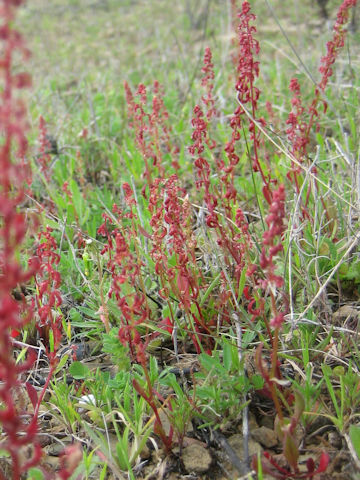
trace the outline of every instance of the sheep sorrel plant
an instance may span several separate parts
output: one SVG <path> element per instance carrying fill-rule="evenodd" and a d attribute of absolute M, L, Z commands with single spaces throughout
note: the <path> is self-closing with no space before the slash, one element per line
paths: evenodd
<path fill-rule="evenodd" d="M 275 405 L 278 436 L 283 445 L 283 454 L 289 467 L 280 466 L 266 453 L 266 460 L 262 464 L 262 470 L 276 478 L 310 478 L 326 470 L 329 460 L 329 455 L 323 451 L 317 471 L 314 462 L 311 458 L 307 464 L 307 472 L 301 471 L 298 464 L 299 454 L 295 433 L 304 409 L 303 400 L 297 392 L 294 396 L 289 389 L 284 389 L 278 356 L 279 344 L 279 333 L 284 324 L 287 303 L 284 294 L 282 297 L 284 301 L 283 312 L 279 312 L 275 297 L 280 293 L 285 280 L 275 273 L 274 259 L 283 249 L 282 243 L 285 230 L 285 194 L 284 185 L 280 185 L 278 190 L 271 192 L 269 188 L 270 183 L 261 172 L 264 185 L 263 194 L 270 204 L 270 213 L 266 218 L 268 229 L 264 234 L 262 240 L 263 246 L 259 261 L 264 278 L 257 284 L 270 300 L 270 322 L 264 315 L 264 301 L 260 303 L 255 316 L 261 314 L 264 318 L 272 350 L 270 370 L 265 366 L 262 359 L 262 343 L 258 349 L 256 357 L 257 366 L 265 382 L 265 387 Z M 327 44 L 327 55 L 322 58 L 320 70 L 322 77 L 320 83 L 315 89 L 314 99 L 307 111 L 301 104 L 299 83 L 294 78 L 290 84 L 290 90 L 295 93 L 292 103 L 295 113 L 291 113 L 287 121 L 291 126 L 287 131 L 292 146 L 291 155 L 291 165 L 292 175 L 288 173 L 288 178 L 294 182 L 297 194 L 300 195 L 299 178 L 301 174 L 300 166 L 307 156 L 307 148 L 312 130 L 319 130 L 320 126 L 314 121 L 319 118 L 318 104 L 323 101 L 325 113 L 327 104 L 321 99 L 332 71 L 330 66 L 335 62 L 339 50 L 344 46 L 345 31 L 344 26 L 348 19 L 350 8 L 355 6 L 355 1 L 344 1 L 340 7 L 334 29 L 334 39 Z M 253 110 L 249 115 L 249 133 L 254 145 L 253 150 L 256 159 L 259 140 L 254 133 L 256 118 L 255 114 L 259 91 L 255 89 L 256 95 L 252 95 L 253 89 L 247 94 L 247 83 L 243 86 L 240 81 L 237 85 L 239 89 L 238 101 L 243 111 L 245 102 L 250 102 Z M 250 39 L 255 31 L 254 27 L 250 28 L 248 22 L 241 20 L 239 28 L 239 39 L 240 51 L 245 51 L 248 45 L 254 46 L 257 54 L 259 50 L 257 42 Z M 250 12 L 250 4 L 244 1 L 239 17 L 246 15 L 251 19 L 256 19 Z M 290 419 L 284 417 L 284 410 L 290 411 L 293 403 L 295 410 Z M 304 212 L 308 206 L 310 191 L 306 191 L 306 196 Z M 258 64 L 250 63 L 258 77 L 259 74 Z M 245 56 L 239 59 L 238 72 L 241 68 Z M 253 165 L 255 172 L 260 168 L 256 161 Z M 309 114 L 309 119 L 299 121 L 305 114 Z M 255 264 L 251 270 L 252 275 L 256 272 Z M 315 179 L 316 185 L 316 169 L 312 169 Z M 252 464 L 257 469 L 257 459 Z M 263 128 L 266 123 L 258 121 Z"/>
<path fill-rule="evenodd" d="M 16 90 L 27 87 L 31 84 L 30 76 L 25 73 L 12 74 L 13 56 L 17 50 L 26 58 L 29 54 L 19 33 L 12 28 L 15 11 L 21 2 L 3 1 L 1 5 L 1 33 L 2 46 L 1 69 L 1 132 L 2 140 L 0 157 L 1 173 L 0 207 L 1 211 L 0 310 L 1 325 L 0 340 L 1 344 L 0 371 L 1 384 L 0 389 L 1 404 L 0 419 L 2 433 L 1 450 L 9 453 L 11 460 L 11 470 L 5 473 L 5 464 L 1 465 L 0 475 L 2 479 L 10 478 L 19 479 L 22 474 L 39 463 L 42 452 L 37 436 L 37 416 L 29 421 L 19 407 L 18 400 L 21 395 L 20 375 L 31 367 L 34 357 L 30 352 L 26 361 L 18 365 L 14 358 L 11 332 L 19 330 L 31 320 L 32 310 L 25 308 L 25 302 L 16 302 L 12 293 L 17 286 L 28 281 L 38 268 L 38 262 L 33 262 L 33 268 L 27 271 L 22 267 L 20 256 L 27 228 L 24 214 L 19 211 L 24 198 L 24 185 L 28 175 L 28 166 L 25 161 L 27 142 L 25 135 L 27 128 L 25 115 L 26 109 L 22 99 L 14 97 Z M 31 445 L 31 453 L 28 459 L 23 453 L 24 447 Z M 34 390 L 30 388 L 29 396 Z"/>
<path fill-rule="evenodd" d="M 334 34 L 332 39 L 326 44 L 327 50 L 326 55 L 321 58 L 321 64 L 319 71 L 321 74 L 321 79 L 316 85 L 314 91 L 314 97 L 310 105 L 306 107 L 302 104 L 300 84 L 297 78 L 292 78 L 289 85 L 289 90 L 293 93 L 292 104 L 293 109 L 286 122 L 289 126 L 286 132 L 291 146 L 290 150 L 293 157 L 288 177 L 293 180 L 296 186 L 297 193 L 300 194 L 300 187 L 298 181 L 298 175 L 301 171 L 301 166 L 309 160 L 308 151 L 311 133 L 320 129 L 319 118 L 320 116 L 319 107 L 322 106 L 324 114 L 326 114 L 328 106 L 326 99 L 324 95 L 329 79 L 333 73 L 332 66 L 335 62 L 344 44 L 347 32 L 345 26 L 349 20 L 350 10 L 356 6 L 358 0 L 344 0 L 339 8 L 335 24 L 333 28 Z M 306 192 L 305 211 L 309 200 L 310 191 Z M 312 166 L 312 170 L 316 173 L 316 169 Z"/>
<path fill-rule="evenodd" d="M 284 270 L 287 236 L 287 191 L 293 191 L 302 210 L 304 223 L 300 229 L 313 224 L 309 210 L 320 183 L 308 147 L 311 135 L 320 132 L 319 105 L 323 105 L 326 114 L 325 88 L 332 72 L 331 68 L 344 44 L 349 9 L 355 6 L 355 1 L 343 1 L 334 28 L 334 39 L 327 44 L 327 55 L 321 59 L 321 77 L 308 108 L 303 105 L 299 80 L 291 79 L 289 91 L 293 94 L 290 113 L 284 121 L 288 144 L 287 148 L 278 148 L 285 154 L 282 160 L 289 163 L 285 168 L 271 164 L 271 157 L 277 155 L 266 133 L 267 124 L 260 112 L 260 65 L 257 57 L 260 51 L 250 2 L 243 1 L 239 10 L 232 1 L 233 10 L 237 12 L 237 44 L 235 89 L 237 105 L 229 119 L 230 140 L 219 142 L 216 126 L 221 117 L 216 104 L 214 67 L 210 48 L 205 49 L 202 84 L 205 93 L 193 110 L 191 144 L 187 149 L 192 157 L 196 190 L 183 186 L 181 175 L 170 175 L 160 154 L 162 147 L 170 155 L 167 136 L 160 145 L 158 125 L 163 125 L 159 115 L 144 113 L 147 100 L 146 88 L 142 83 L 137 87 L 135 100 L 129 85 L 125 83 L 126 97 L 130 124 L 135 132 L 137 148 L 143 160 L 147 192 L 139 202 L 129 184 L 123 184 L 125 195 L 124 210 L 114 209 L 120 216 L 111 235 L 104 224 L 98 231 L 108 238 L 109 267 L 112 277 L 111 297 L 115 295 L 121 316 L 119 338 L 122 344 L 128 348 L 132 359 L 140 363 L 146 372 L 145 352 L 152 339 L 170 333 L 176 361 L 179 356 L 179 346 L 184 354 L 193 347 L 197 354 L 215 355 L 227 336 L 236 342 L 242 368 L 245 342 L 243 337 L 250 332 L 255 338 L 257 330 L 264 328 L 255 357 L 255 364 L 263 380 L 259 393 L 271 401 L 275 414 L 275 433 L 282 446 L 282 461 L 278 463 L 269 453 L 264 454 L 262 469 L 276 478 L 310 478 L 325 471 L 329 462 L 329 454 L 322 451 L 317 469 L 312 458 L 307 461 L 305 469 L 299 466 L 300 444 L 297 434 L 304 417 L 315 412 L 304 412 L 304 401 L 301 395 L 284 376 L 279 352 L 287 322 L 291 292 L 287 295 Z M 136 383 L 135 388 L 147 401 L 157 417 L 156 399 L 161 397 L 147 382 L 147 392 Z M 252 192 L 240 191 L 240 178 L 245 159 L 249 160 Z M 254 198 L 259 210 L 252 224 L 242 205 L 250 206 Z M 202 241 L 211 246 L 211 253 L 203 258 L 199 252 Z M 266 108 L 271 121 L 278 122 L 271 104 L 267 101 Z M 171 433 L 168 438 L 160 430 L 160 435 L 168 449 L 171 443 Z M 312 190 L 306 186 L 308 172 L 313 179 Z M 148 293 L 151 280 L 156 284 L 156 293 Z M 197 390 L 206 397 L 206 384 Z M 270 358 L 269 365 L 265 362 L 266 352 Z M 202 408 L 194 408 L 197 415 Z M 244 386 L 245 403 L 247 390 Z"/>
<path fill-rule="evenodd" d="M 34 2 L 16 15 L 16 24 L 22 33 L 31 32 L 27 42 L 34 54 L 27 64 L 34 64 L 33 89 L 26 109 L 24 100 L 31 77 L 22 72 L 21 61 L 29 55 L 20 32 L 15 31 L 15 15 L 23 0 L 0 0 L 0 480 L 59 480 L 166 479 L 167 477 L 264 479 L 324 479 L 351 476 L 357 467 L 359 394 L 359 180 L 354 152 L 358 149 L 357 32 L 347 36 L 347 23 L 356 0 L 337 0 L 338 12 L 333 15 L 333 31 L 312 23 L 318 11 L 316 2 L 173 1 L 170 14 L 161 0 L 151 2 L 82 1 L 86 16 L 73 14 L 78 2 Z M 320 65 L 319 72 L 310 72 L 310 65 Z"/>
<path fill-rule="evenodd" d="M 0 149 L 0 166 L 1 170 L 0 183 L 0 235 L 1 239 L 0 262 L 0 421 L 1 434 L 0 447 L 2 460 L 0 464 L 0 479 L 5 480 L 18 480 L 33 467 L 40 464 L 43 452 L 38 438 L 38 412 L 45 388 L 38 399 L 36 389 L 31 385 L 20 380 L 33 364 L 35 353 L 30 349 L 25 361 L 17 362 L 14 353 L 13 336 L 32 320 L 34 311 L 33 306 L 28 306 L 23 295 L 20 300 L 16 300 L 13 292 L 19 285 L 27 283 L 41 267 L 41 261 L 38 257 L 30 258 L 28 270 L 23 267 L 24 244 L 27 227 L 27 221 L 22 209 L 25 198 L 25 187 L 30 177 L 29 165 L 26 161 L 27 141 L 25 134 L 27 130 L 26 107 L 22 98 L 16 95 L 16 91 L 31 86 L 31 76 L 25 72 L 13 73 L 13 66 L 15 55 L 19 52 L 24 60 L 30 55 L 21 34 L 12 27 L 16 11 L 23 1 L 3 0 L 0 4 L 0 15 L 1 19 L 0 36 L 2 45 L 0 63 L 1 86 L 0 125 L 1 144 Z M 76 467 L 77 449 L 75 445 L 68 458 L 63 457 L 63 465 L 58 478 L 68 479 Z M 31 415 L 26 411 L 24 397 L 25 386 L 35 412 Z M 6 464 L 9 456 L 10 463 Z"/>

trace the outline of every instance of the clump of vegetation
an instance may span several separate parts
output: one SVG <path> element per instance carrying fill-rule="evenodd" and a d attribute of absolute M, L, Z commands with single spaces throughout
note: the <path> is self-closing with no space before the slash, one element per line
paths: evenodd
<path fill-rule="evenodd" d="M 357 0 L 344 0 L 338 7 L 332 33 L 320 62 L 318 79 L 306 69 L 292 72 L 281 92 L 283 106 L 279 109 L 262 76 L 262 66 L 271 77 L 271 66 L 266 67 L 257 33 L 257 12 L 248 1 L 229 1 L 229 18 L 234 32 L 228 65 L 220 70 L 214 50 L 206 46 L 193 79 L 167 96 L 167 83 L 138 81 L 136 74 L 124 81 L 124 95 L 87 95 L 87 107 L 73 123 L 80 127 L 74 150 L 59 146 L 40 110 L 38 147 L 36 154 L 28 146 L 25 101 L 14 93 L 32 84 L 30 74 L 17 72 L 16 54 L 29 55 L 22 37 L 12 24 L 21 1 L 2 0 L 1 119 L 1 194 L 0 309 L 1 313 L 0 398 L 0 479 L 83 478 L 164 478 L 171 467 L 186 473 L 182 452 L 191 442 L 224 451 L 242 478 L 320 478 L 341 470 L 343 459 L 332 458 L 336 437 L 354 474 L 360 463 L 359 386 L 358 314 L 354 304 L 358 298 L 358 207 L 355 154 L 359 145 L 355 119 L 359 100 L 352 91 L 340 102 L 332 78 L 347 41 L 347 26 Z M 264 417 L 275 440 L 265 452 L 249 455 L 249 441 L 255 422 L 264 423 Z M 52 437 L 64 446 L 55 468 L 41 439 L 52 428 Z M 226 437 L 241 430 L 244 443 L 244 458 L 239 458 Z M 198 29 L 209 10 L 200 10 L 199 19 L 187 4 L 190 28 Z M 353 85 L 359 74 L 353 65 L 343 73 Z M 108 125 L 108 136 L 102 134 L 100 120 Z M 273 89 L 280 77 L 282 72 L 273 72 Z M 71 125 L 69 141 L 75 136 Z M 190 93 L 196 98 L 191 108 Z"/>

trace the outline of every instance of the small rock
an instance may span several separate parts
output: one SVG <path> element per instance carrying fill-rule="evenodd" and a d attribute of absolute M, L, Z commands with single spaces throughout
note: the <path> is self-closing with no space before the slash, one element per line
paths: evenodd
<path fill-rule="evenodd" d="M 255 416 L 251 411 L 249 414 L 248 425 L 249 423 L 249 430 L 250 432 L 254 429 L 258 428 L 258 424 Z M 239 427 L 242 428 L 242 426 Z"/>
<path fill-rule="evenodd" d="M 64 450 L 64 445 L 60 443 L 54 443 L 50 445 L 47 450 L 47 454 L 50 456 L 54 456 L 58 457 Z"/>
<path fill-rule="evenodd" d="M 42 461 L 42 463 L 46 466 L 49 471 L 55 472 L 59 467 L 59 459 L 57 456 L 45 455 L 44 454 Z M 7 477 L 10 478 L 12 477 Z"/>
<path fill-rule="evenodd" d="M 238 458 L 241 463 L 245 461 L 243 436 L 240 434 L 235 434 L 227 439 L 229 444 Z M 238 478 L 239 474 L 235 466 L 229 459 L 228 455 L 225 454 L 225 452 L 217 452 L 217 456 L 220 454 L 221 461 L 225 469 L 229 475 L 225 478 L 229 478 L 233 479 Z M 252 457 L 262 451 L 262 448 L 260 444 L 256 442 L 250 437 L 248 443 L 249 455 L 250 463 L 252 458 Z"/>
<path fill-rule="evenodd" d="M 202 474 L 208 471 L 210 467 L 212 462 L 212 458 L 210 455 L 208 450 L 202 446 L 198 444 L 194 444 L 190 446 L 183 449 L 182 454 L 182 459 L 185 468 L 188 473 Z"/>
<path fill-rule="evenodd" d="M 235 434 L 228 438 L 228 442 L 240 460 L 243 461 L 244 459 L 244 447 L 243 436 L 240 434 Z M 253 438 L 249 438 L 248 448 L 249 450 L 249 455 L 250 457 L 257 453 L 262 451 L 262 448 L 260 444 L 252 439 Z"/>
<path fill-rule="evenodd" d="M 258 442 L 266 448 L 270 448 L 275 447 L 278 443 L 277 435 L 276 434 L 273 430 L 263 426 L 256 429 L 254 429 L 251 433 L 251 437 Z"/>
<path fill-rule="evenodd" d="M 265 427 L 272 429 L 274 428 L 274 416 L 269 415 L 265 415 L 260 417 L 258 422 L 260 427 L 264 426 Z"/>

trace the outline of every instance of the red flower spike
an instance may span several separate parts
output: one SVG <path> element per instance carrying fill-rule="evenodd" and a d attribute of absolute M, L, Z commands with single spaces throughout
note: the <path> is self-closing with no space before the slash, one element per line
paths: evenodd
<path fill-rule="evenodd" d="M 134 96 L 129 85 L 125 82 L 125 92 L 128 109 L 129 125 L 134 130 L 137 147 L 143 158 L 145 167 L 143 175 L 146 180 L 146 183 L 143 188 L 143 196 L 145 193 L 146 189 L 151 187 L 156 174 L 161 178 L 165 176 L 164 161 L 164 150 L 171 158 L 171 164 L 175 170 L 179 168 L 177 157 L 179 149 L 172 144 L 171 137 L 171 128 L 168 122 L 169 115 L 164 104 L 162 89 L 158 82 L 154 82 L 152 104 L 152 109 L 148 112 L 148 96 L 146 87 L 142 84 L 139 85 Z"/>
<path fill-rule="evenodd" d="M 292 106 L 292 110 L 289 114 L 287 121 L 289 127 L 286 132 L 292 147 L 291 152 L 297 162 L 292 161 L 290 170 L 287 175 L 290 181 L 294 182 L 298 195 L 300 192 L 300 187 L 298 177 L 300 170 L 298 163 L 304 163 L 308 158 L 307 154 L 310 141 L 310 136 L 312 131 L 320 131 L 318 106 L 322 104 L 325 115 L 327 106 L 321 95 L 325 90 L 328 83 L 329 79 L 333 74 L 333 70 L 332 66 L 335 62 L 344 44 L 347 32 L 344 26 L 348 22 L 350 9 L 356 5 L 357 0 L 344 0 L 339 8 L 336 21 L 333 30 L 333 39 L 327 43 L 327 54 L 321 58 L 321 64 L 319 68 L 321 75 L 320 81 L 314 90 L 314 97 L 311 103 L 308 107 L 302 105 L 301 93 L 299 83 L 296 78 L 291 79 L 289 86 L 289 90 L 293 93 Z M 303 216 L 307 217 L 306 202 Z"/>
<path fill-rule="evenodd" d="M 48 256 L 45 244 L 38 248 L 38 256 L 46 256 L 46 261 L 50 266 L 44 265 L 39 258 L 30 258 L 27 272 L 17 260 L 24 255 L 24 241 L 27 231 L 27 221 L 21 211 L 27 185 L 31 185 L 31 172 L 26 160 L 27 147 L 28 143 L 25 135 L 27 130 L 26 107 L 22 100 L 16 97 L 16 90 L 31 86 L 31 76 L 26 73 L 13 74 L 13 59 L 20 53 L 25 61 L 29 54 L 22 37 L 13 27 L 17 7 L 23 3 L 21 0 L 2 0 L 0 10 L 2 21 L 0 28 L 0 78 L 2 86 L 0 93 L 0 108 L 1 130 L 4 135 L 0 148 L 0 207 L 1 225 L 0 232 L 2 244 L 0 251 L 1 274 L 0 279 L 0 378 L 0 402 L 2 406 L 0 417 L 2 436 L 1 449 L 8 453 L 11 462 L 12 480 L 19 480 L 24 477 L 30 468 L 39 465 L 43 453 L 38 438 L 38 408 L 53 371 L 51 367 L 47 382 L 38 397 L 36 390 L 30 384 L 26 384 L 27 393 L 34 408 L 34 414 L 30 424 L 18 400 L 18 390 L 21 385 L 20 376 L 30 369 L 36 357 L 36 352 L 30 349 L 24 361 L 17 363 L 13 350 L 12 338 L 27 324 L 33 319 L 34 304 L 27 305 L 25 301 L 21 305 L 12 298 L 12 291 L 19 284 L 26 283 L 35 275 L 48 275 L 52 267 L 52 263 L 58 261 L 58 256 L 54 253 Z M 22 447 L 31 447 L 32 455 L 30 459 L 24 461 Z M 46 170 L 46 159 L 40 155 L 40 166 Z M 46 294 L 47 284 L 43 283 L 40 291 L 43 298 Z M 0 478 L 6 477 L 0 466 Z M 37 222 L 33 221 L 32 227 L 37 228 Z M 54 301 L 58 303 L 58 298 L 55 294 Z M 40 129 L 45 128 L 43 123 Z"/>

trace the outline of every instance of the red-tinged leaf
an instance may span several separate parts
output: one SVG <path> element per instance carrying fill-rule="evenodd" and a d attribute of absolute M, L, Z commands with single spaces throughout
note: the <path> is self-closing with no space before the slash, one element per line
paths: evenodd
<path fill-rule="evenodd" d="M 263 455 L 265 457 L 265 461 L 261 460 L 262 467 L 263 471 L 263 473 L 267 473 L 273 478 L 279 479 L 283 480 L 289 478 L 290 471 L 287 469 L 285 469 L 278 464 L 272 457 L 268 452 L 264 452 Z"/>
<path fill-rule="evenodd" d="M 291 434 L 286 432 L 285 436 L 284 447 L 283 451 L 286 459 L 291 467 L 295 470 L 297 469 L 298 464 L 299 452 L 296 444 Z"/>
<path fill-rule="evenodd" d="M 61 283 L 61 278 L 60 273 L 54 270 L 52 273 L 53 280 L 54 282 L 54 287 L 58 289 Z"/>
<path fill-rule="evenodd" d="M 29 398 L 32 404 L 34 409 L 36 408 L 38 402 L 38 398 L 36 389 L 28 382 L 26 382 L 26 387 Z"/>
<path fill-rule="evenodd" d="M 165 330 L 169 333 L 172 334 L 174 329 L 174 324 L 170 317 L 167 317 L 163 319 L 158 323 L 158 327 L 162 328 L 161 329 Z M 161 333 L 158 332 L 157 331 L 155 336 L 157 336 Z"/>
<path fill-rule="evenodd" d="M 135 378 L 134 380 L 133 378 L 132 384 L 133 382 L 133 386 L 139 395 L 142 396 L 147 402 L 149 399 L 149 398 L 145 391 L 140 385 Z"/>
<path fill-rule="evenodd" d="M 82 449 L 79 443 L 70 445 L 64 449 L 64 450 L 60 455 L 60 461 L 61 469 L 60 474 L 62 473 L 65 475 L 61 478 L 68 478 L 75 470 L 77 468 L 83 457 Z"/>
<path fill-rule="evenodd" d="M 306 466 L 307 464 L 307 470 L 309 474 L 312 474 L 314 471 L 315 467 L 315 463 L 313 459 L 311 458 L 310 457 L 307 461 Z"/>
<path fill-rule="evenodd" d="M 305 408 L 305 401 L 303 397 L 300 393 L 296 391 L 295 394 L 295 409 L 294 416 L 292 420 L 292 426 L 296 426 Z"/>
<path fill-rule="evenodd" d="M 16 338 L 20 335 L 20 331 L 19 331 L 15 329 L 13 329 L 12 331 L 11 329 L 11 334 L 10 334 L 12 338 Z"/>
<path fill-rule="evenodd" d="M 329 455 L 325 452 L 322 452 L 320 459 L 319 465 L 316 471 L 315 470 L 315 474 L 321 473 L 325 471 L 327 469 L 330 459 Z"/>
<path fill-rule="evenodd" d="M 185 306 L 189 306 L 190 304 L 190 286 L 188 278 L 180 273 L 178 276 L 177 281 L 177 285 L 180 292 L 182 302 Z"/>
<path fill-rule="evenodd" d="M 178 276 L 177 281 L 177 285 L 179 289 L 182 293 L 187 291 L 189 287 L 189 282 L 186 276 L 185 276 L 180 273 Z"/>
<path fill-rule="evenodd" d="M 41 300 L 42 298 L 42 297 L 47 290 L 47 289 L 49 285 L 49 281 L 47 280 L 46 280 L 42 282 L 41 283 L 39 286 L 39 296 Z"/>
<path fill-rule="evenodd" d="M 323 108 L 324 114 L 326 114 L 328 106 L 328 105 L 326 101 L 323 101 Z"/>
<path fill-rule="evenodd" d="M 268 186 L 264 186 L 262 190 L 263 194 L 263 195 L 265 199 L 269 205 L 272 203 L 272 194 Z"/>
<path fill-rule="evenodd" d="M 144 236 L 149 239 L 153 238 L 152 237 L 141 225 L 138 225 L 138 229 L 140 233 Z"/>
<path fill-rule="evenodd" d="M 46 322 L 47 319 L 49 314 L 50 314 L 50 309 L 48 305 L 43 305 L 38 311 L 41 322 Z"/>
<path fill-rule="evenodd" d="M 84 127 L 78 136 L 78 137 L 83 139 L 87 139 L 88 135 L 88 129 L 85 127 Z"/>

